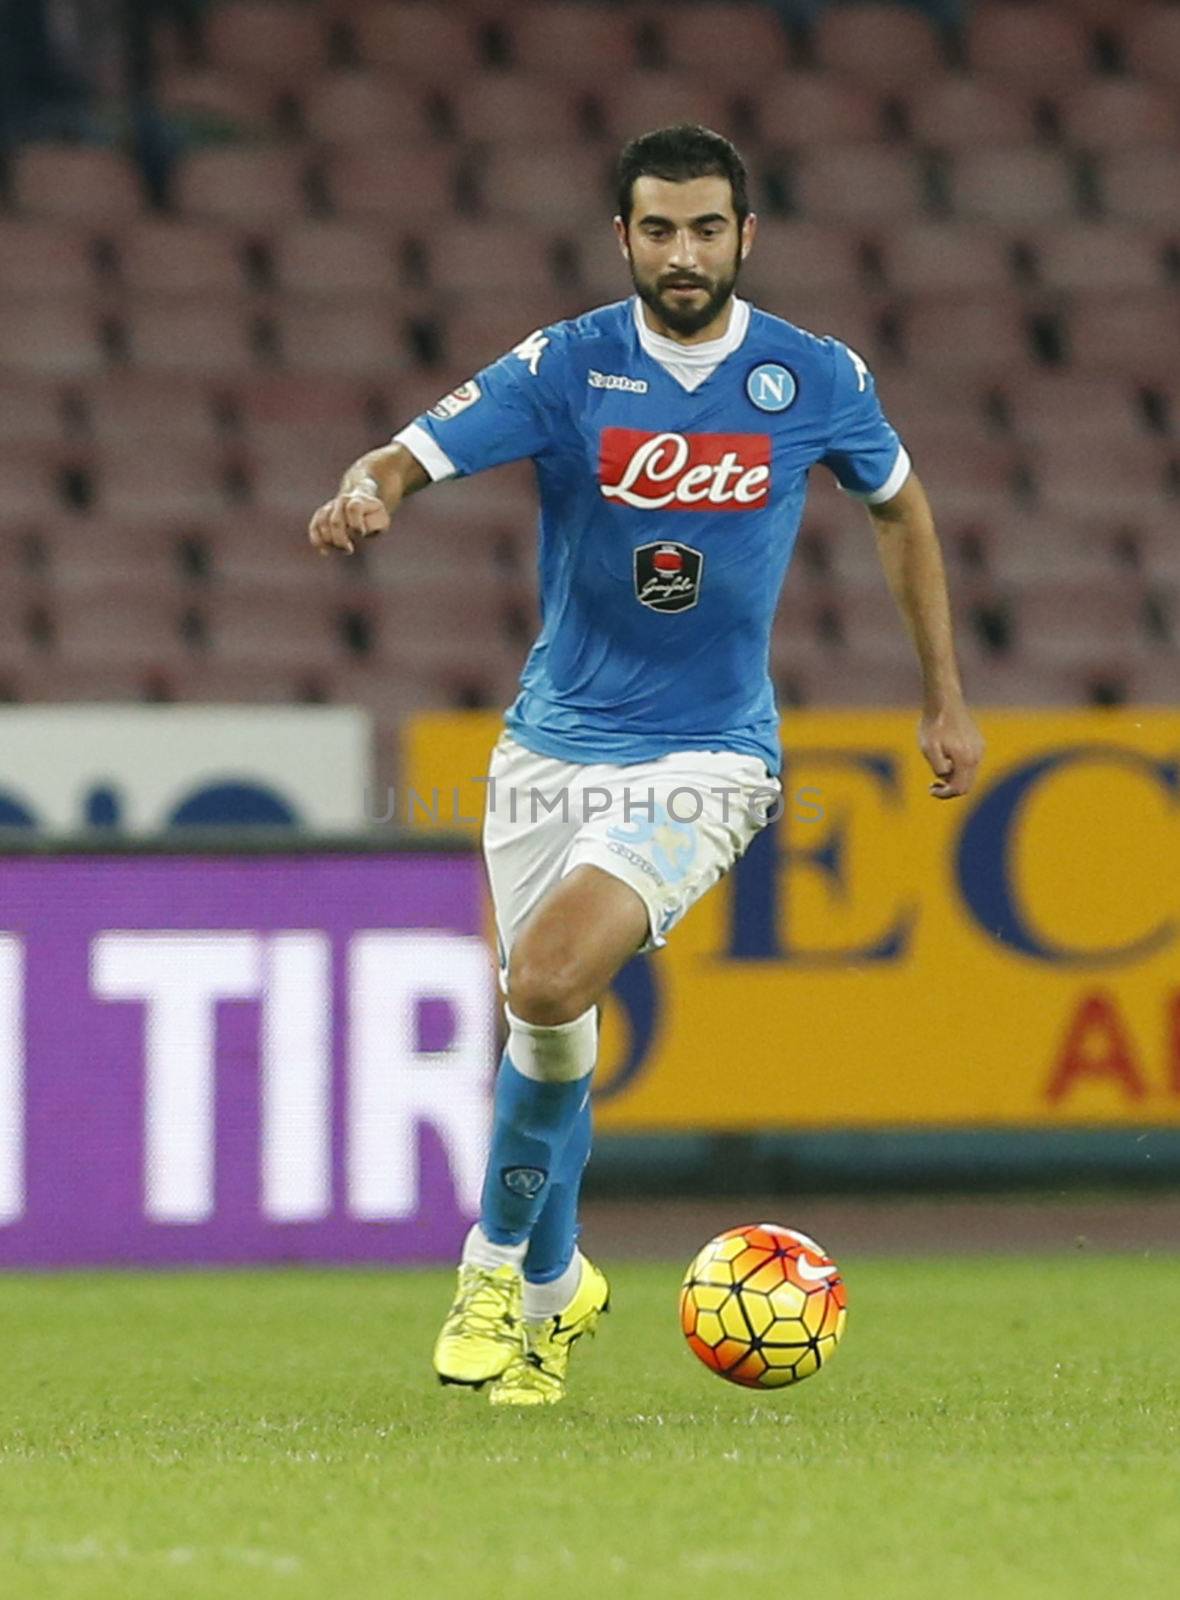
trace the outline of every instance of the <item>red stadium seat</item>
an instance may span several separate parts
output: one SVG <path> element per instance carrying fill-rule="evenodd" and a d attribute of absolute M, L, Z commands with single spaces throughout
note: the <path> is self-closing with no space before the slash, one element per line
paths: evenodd
<path fill-rule="evenodd" d="M 1048 230 L 1033 239 L 1040 280 L 1050 288 L 1068 291 L 1144 292 L 1165 287 L 1163 252 L 1158 240 L 1110 225 L 1081 224 Z"/>
<path fill-rule="evenodd" d="M 367 4 L 356 15 L 356 30 L 360 57 L 366 66 L 394 68 L 408 83 L 444 86 L 467 80 L 479 67 L 476 18 L 458 7 L 441 7 L 432 0 L 400 0 L 395 4 Z"/>
<path fill-rule="evenodd" d="M 601 219 L 605 221 L 613 214 L 614 200 L 611 190 L 611 170 L 609 160 L 597 152 L 572 145 L 563 149 L 552 146 L 528 152 L 495 150 L 491 153 L 481 183 L 482 199 L 490 217 L 515 219 L 539 227 L 558 227 Z"/>
<path fill-rule="evenodd" d="M 329 185 L 336 210 L 344 217 L 377 217 L 400 229 L 428 224 L 434 218 L 451 214 L 455 207 L 456 156 L 450 150 L 423 146 L 415 149 L 401 147 L 384 150 L 337 150 L 329 167 Z"/>
<path fill-rule="evenodd" d="M 1180 188 L 1180 149 L 1139 150 L 1107 156 L 1102 165 L 1102 186 L 1107 212 L 1118 220 L 1169 227 L 1176 226 Z"/>
<path fill-rule="evenodd" d="M 0 436 L 7 444 L 52 446 L 63 441 L 66 428 L 66 417 L 63 405 L 63 386 L 51 379 L 38 379 L 34 377 L 18 377 L 0 371 Z"/>
<path fill-rule="evenodd" d="M 201 151 L 189 156 L 180 167 L 176 185 L 178 208 L 188 216 L 213 218 L 252 227 L 286 221 L 303 210 L 304 157 L 299 151 L 283 148 L 227 148 Z"/>
<path fill-rule="evenodd" d="M 996 84 L 958 76 L 945 76 L 918 87 L 908 97 L 911 136 L 920 143 L 953 151 L 973 151 L 990 146 L 1014 147 L 1032 141 L 1034 130 L 1031 104 L 1027 95 Z"/>
<path fill-rule="evenodd" d="M 991 149 L 961 153 L 955 161 L 954 192 L 957 212 L 966 219 L 1008 225 L 1035 223 L 1075 215 L 1077 208 L 1076 182 L 1068 161 L 1052 151 L 1029 148 Z"/>
<path fill-rule="evenodd" d="M 685 123 L 700 123 L 730 137 L 736 137 L 729 98 L 717 84 L 679 73 L 645 72 L 617 76 L 606 82 L 596 96 L 604 116 L 608 137 L 618 145 L 656 128 Z"/>
<path fill-rule="evenodd" d="M 745 91 L 749 87 L 775 78 L 787 64 L 787 38 L 782 28 L 766 6 L 750 3 L 717 4 L 697 3 L 657 10 L 664 58 L 672 69 L 698 78 L 704 84 Z"/>
<path fill-rule="evenodd" d="M 212 304 L 205 296 L 195 300 L 140 304 L 130 325 L 130 347 L 135 363 L 150 371 L 223 378 L 248 372 L 258 359 L 250 315 L 234 304 Z"/>
<path fill-rule="evenodd" d="M 102 445 L 126 440 L 149 441 L 177 440 L 211 445 L 218 436 L 214 399 L 206 382 L 199 379 L 185 382 L 172 375 L 160 376 L 132 371 L 114 371 L 102 379 L 89 382 L 84 388 L 89 433 Z"/>
<path fill-rule="evenodd" d="M 568 314 L 568 306 L 562 298 L 553 292 L 547 295 L 539 293 L 514 297 L 495 295 L 479 298 L 468 296 L 446 315 L 446 347 L 451 363 L 457 366 L 466 363 L 470 371 L 475 371 L 517 346 L 532 332 Z"/>
<path fill-rule="evenodd" d="M 1022 308 L 1014 298 L 964 298 L 961 302 L 917 303 L 907 315 L 906 346 L 909 362 L 919 369 L 938 371 L 953 366 L 960 372 L 1001 374 L 1027 364 Z"/>
<path fill-rule="evenodd" d="M 1149 513 L 1164 497 L 1177 465 L 1176 446 L 1150 439 L 1107 436 L 1099 451 L 1092 440 L 1079 434 L 1063 434 L 1038 444 L 1031 458 L 1041 504 L 1045 509 L 1130 517 L 1139 512 Z"/>
<path fill-rule="evenodd" d="M 1090 36 L 1084 23 L 1066 9 L 1040 3 L 1019 3 L 1015 0 L 994 0 L 977 8 L 968 30 L 968 55 L 972 70 L 992 77 L 1007 86 L 1049 91 L 1084 80 L 1092 69 Z"/>
<path fill-rule="evenodd" d="M 881 133 L 881 107 L 872 90 L 823 73 L 800 72 L 776 76 L 760 90 L 757 102 L 758 133 L 763 146 L 793 148 L 823 148 L 841 144 L 869 145 Z"/>
<path fill-rule="evenodd" d="M 1142 626 L 1143 600 L 1137 584 L 1121 587 L 1106 583 L 1069 582 L 1059 575 L 1040 583 L 1025 583 L 1016 599 L 1019 647 L 1030 660 L 1087 665 L 1106 650 L 1128 656 L 1146 653 L 1148 643 Z"/>
<path fill-rule="evenodd" d="M 133 294 L 172 295 L 212 295 L 227 297 L 243 294 L 247 287 L 241 239 L 236 233 L 203 223 L 143 218 L 121 230 L 118 243 L 121 280 Z"/>
<path fill-rule="evenodd" d="M 1139 8 L 1126 18 L 1123 33 L 1129 67 L 1141 77 L 1173 87 L 1180 86 L 1180 15 L 1175 6 L 1153 5 Z"/>
<path fill-rule="evenodd" d="M 1132 439 L 1143 436 L 1143 424 L 1135 404 L 1134 385 L 1112 377 L 1069 372 L 1017 371 L 1004 376 L 997 385 L 1006 402 L 1011 429 L 1022 439 L 1040 441 L 1062 438 L 1084 439 L 1091 450 L 1103 439 Z"/>
<path fill-rule="evenodd" d="M 451 94 L 450 103 L 460 137 L 467 141 L 491 145 L 530 146 L 576 141 L 581 135 L 577 97 L 541 78 L 527 77 L 519 73 L 483 73 L 464 81 Z"/>
<path fill-rule="evenodd" d="M 369 436 L 370 422 L 368 407 L 372 389 L 345 374 L 334 378 L 321 374 L 304 372 L 260 374 L 234 384 L 233 393 L 242 421 L 244 436 L 249 441 L 261 441 L 271 438 L 290 438 L 346 430 L 359 441 Z M 364 445 L 360 443 L 353 454 L 359 454 Z M 383 386 L 374 386 L 379 393 Z"/>
<path fill-rule="evenodd" d="M 634 18 L 624 9 L 588 4 L 526 4 L 512 8 L 510 17 L 514 64 L 521 70 L 536 74 L 543 82 L 595 86 L 640 65 L 636 51 Z"/>
<path fill-rule="evenodd" d="M 164 593 L 151 583 L 133 590 L 122 575 L 103 583 L 97 580 L 77 591 L 70 589 L 59 594 L 54 602 L 55 655 L 63 665 L 101 664 L 104 668 L 169 672 L 180 669 L 193 653 L 183 640 L 180 624 L 185 603 L 173 593 Z"/>
<path fill-rule="evenodd" d="M 859 256 L 859 234 L 809 222 L 786 222 L 773 218 L 760 219 L 753 249 L 742 270 L 740 292 L 758 301 L 789 301 L 793 295 L 812 297 L 853 294 L 865 287 Z"/>
<path fill-rule="evenodd" d="M 579 264 L 578 291 L 585 309 L 597 303 L 608 303 L 623 298 L 632 291 L 627 264 L 622 254 L 610 220 L 604 216 L 596 227 L 572 230 L 570 237 Z"/>
<path fill-rule="evenodd" d="M 162 72 L 156 82 L 155 97 L 162 111 L 180 124 L 193 123 L 199 128 L 209 128 L 223 135 L 228 131 L 239 137 L 268 137 L 276 132 L 279 89 L 271 80 L 260 80 L 237 73 L 204 67 L 179 66 Z"/>
<path fill-rule="evenodd" d="M 51 217 L 105 227 L 137 214 L 141 206 L 140 186 L 131 158 L 117 151 L 88 146 L 43 145 L 30 145 L 15 155 L 12 165 L 12 192 L 16 208 L 30 216 Z"/>
<path fill-rule="evenodd" d="M 909 294 L 950 294 L 958 296 L 978 291 L 1001 291 L 1012 287 L 1014 281 L 1008 241 L 990 229 L 942 223 L 915 222 L 892 231 L 883 238 L 884 273 L 891 287 Z"/>
<path fill-rule="evenodd" d="M 361 146 L 404 144 L 415 146 L 428 141 L 430 132 L 424 106 L 419 95 L 393 75 L 385 76 L 370 72 L 340 71 L 323 75 L 306 98 L 304 112 L 305 123 L 312 137 L 328 145 Z"/>
<path fill-rule="evenodd" d="M 1059 104 L 1062 128 L 1069 141 L 1080 148 L 1090 150 L 1144 150 L 1152 147 L 1175 146 L 1180 136 L 1180 118 L 1170 96 L 1163 90 L 1141 82 L 1111 78 L 1097 78 L 1071 91 Z"/>
<path fill-rule="evenodd" d="M 78 298 L 92 295 L 97 287 L 92 243 L 86 234 L 54 222 L 41 222 L 5 217 L 0 227 L 0 281 L 5 296 L 46 296 Z"/>
<path fill-rule="evenodd" d="M 544 231 L 524 229 L 514 224 L 499 224 L 456 219 L 439 223 L 428 235 L 430 281 L 433 289 L 443 295 L 488 294 L 500 291 L 518 294 L 533 285 L 547 288 L 552 281 L 551 255 L 552 239 Z"/>
<path fill-rule="evenodd" d="M 821 67 L 882 89 L 904 90 L 918 78 L 936 76 L 943 70 L 944 60 L 941 44 L 931 23 L 913 12 L 887 4 L 861 4 L 823 12 L 815 29 L 814 40 L 815 55 Z"/>
<path fill-rule="evenodd" d="M 811 150 L 800 160 L 797 181 L 797 197 L 801 212 L 812 221 L 858 223 L 881 223 L 920 214 L 923 208 L 921 171 L 908 153 L 873 145 Z"/>
<path fill-rule="evenodd" d="M 287 586 L 279 590 L 264 582 L 248 587 L 240 582 L 230 591 L 217 589 L 206 604 L 212 655 L 225 663 L 236 662 L 253 670 L 256 663 L 271 671 L 317 672 L 348 659 L 349 653 L 339 627 L 339 616 L 344 607 L 338 595 L 322 589 L 319 571 L 313 571 L 312 580 L 300 590 Z"/>
<path fill-rule="evenodd" d="M 74 378 L 102 370 L 105 364 L 97 319 L 89 309 L 68 303 L 39 301 L 23 304 L 4 299 L 0 304 L 0 345 L 4 366 L 11 373 Z"/>
<path fill-rule="evenodd" d="M 286 292 L 343 299 L 356 295 L 376 296 L 396 292 L 401 276 L 397 239 L 389 229 L 380 226 L 326 221 L 307 221 L 290 226 L 273 238 L 272 245 L 279 281 Z"/>
<path fill-rule="evenodd" d="M 167 470 L 153 470 L 146 457 L 142 442 L 127 438 L 108 445 L 97 454 L 95 468 L 98 507 L 105 517 L 134 519 L 191 517 L 195 519 L 217 516 L 228 504 L 222 478 L 224 463 L 220 449 L 206 444 L 171 441 L 167 450 Z"/>
<path fill-rule="evenodd" d="M 10 527 L 23 520 L 33 521 L 63 516 L 65 510 L 60 491 L 60 472 L 72 458 L 67 449 L 52 441 L 36 446 L 27 441 L 18 445 L 5 440 L 0 455 L 0 501 L 6 525 Z"/>
<path fill-rule="evenodd" d="M 283 305 L 281 342 L 286 363 L 293 372 L 338 374 L 352 373 L 358 381 L 391 376 L 407 363 L 398 305 L 392 295 L 361 298 L 348 297 L 338 304 L 316 300 L 298 301 L 288 296 Z"/>
<path fill-rule="evenodd" d="M 1075 300 L 1069 313 L 1069 338 L 1072 360 L 1077 370 L 1106 371 L 1144 379 L 1160 376 L 1169 381 L 1180 365 L 1180 322 L 1157 294 L 1118 296 L 1101 293 Z"/>
<path fill-rule="evenodd" d="M 323 60 L 322 24 L 317 8 L 278 3 L 274 0 L 228 0 L 212 9 L 205 31 L 211 63 L 256 77 L 299 83 L 313 77 Z"/>

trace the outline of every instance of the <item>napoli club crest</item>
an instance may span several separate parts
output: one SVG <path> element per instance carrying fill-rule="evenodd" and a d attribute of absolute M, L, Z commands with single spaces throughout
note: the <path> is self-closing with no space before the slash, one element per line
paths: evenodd
<path fill-rule="evenodd" d="M 695 606 L 698 599 L 704 556 L 702 552 L 679 542 L 663 541 L 637 547 L 634 551 L 634 575 L 636 598 L 644 605 L 659 612 L 678 612 Z"/>
<path fill-rule="evenodd" d="M 789 409 L 796 399 L 798 391 L 797 381 L 789 369 L 777 362 L 760 363 L 749 372 L 746 385 L 748 398 L 760 410 L 771 413 L 778 413 Z"/>

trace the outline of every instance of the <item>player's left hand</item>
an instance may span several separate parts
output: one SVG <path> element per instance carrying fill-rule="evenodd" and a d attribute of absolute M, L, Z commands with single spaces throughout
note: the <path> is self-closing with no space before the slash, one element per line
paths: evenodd
<path fill-rule="evenodd" d="M 931 795 L 941 800 L 965 795 L 970 789 L 984 751 L 984 739 L 963 701 L 957 701 L 922 716 L 919 726 L 919 745 L 937 780 L 929 785 Z"/>

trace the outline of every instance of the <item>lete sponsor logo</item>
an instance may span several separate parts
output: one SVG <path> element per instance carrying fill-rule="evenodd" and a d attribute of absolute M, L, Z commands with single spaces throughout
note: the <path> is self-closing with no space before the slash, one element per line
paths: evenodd
<path fill-rule="evenodd" d="M 765 434 L 702 434 L 656 433 L 610 426 L 601 432 L 599 472 L 601 494 L 607 499 L 636 509 L 688 511 L 742 511 L 765 505 L 769 497 L 771 473 L 771 440 Z"/>

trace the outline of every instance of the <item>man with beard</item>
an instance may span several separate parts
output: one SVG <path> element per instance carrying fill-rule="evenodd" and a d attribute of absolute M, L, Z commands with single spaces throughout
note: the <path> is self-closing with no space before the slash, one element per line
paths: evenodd
<path fill-rule="evenodd" d="M 821 461 L 869 509 L 888 579 L 917 648 L 925 700 L 918 736 L 940 800 L 968 791 L 983 745 L 961 694 L 940 551 L 926 499 L 860 357 L 836 340 L 817 338 L 734 297 L 735 283 L 756 236 L 743 163 L 727 140 L 699 126 L 655 131 L 631 143 L 619 158 L 617 233 L 636 297 L 538 331 L 345 472 L 339 493 L 312 516 L 310 539 L 323 554 L 384 530 L 401 498 L 432 483 L 526 457 L 535 461 L 540 501 L 539 571 L 544 621 L 490 765 L 484 843 L 499 940 L 509 1038 L 496 1083 L 491 1147 L 479 1219 L 465 1242 L 456 1295 L 434 1350 L 442 1381 L 490 1389 L 494 1404 L 547 1404 L 563 1396 L 571 1350 L 607 1307 L 606 1279 L 576 1248 L 579 1186 L 590 1147 L 589 1085 L 597 1048 L 597 1003 L 634 953 L 655 948 L 778 812 L 779 720 L 767 668 L 772 618 L 800 522 L 809 468 Z"/>

